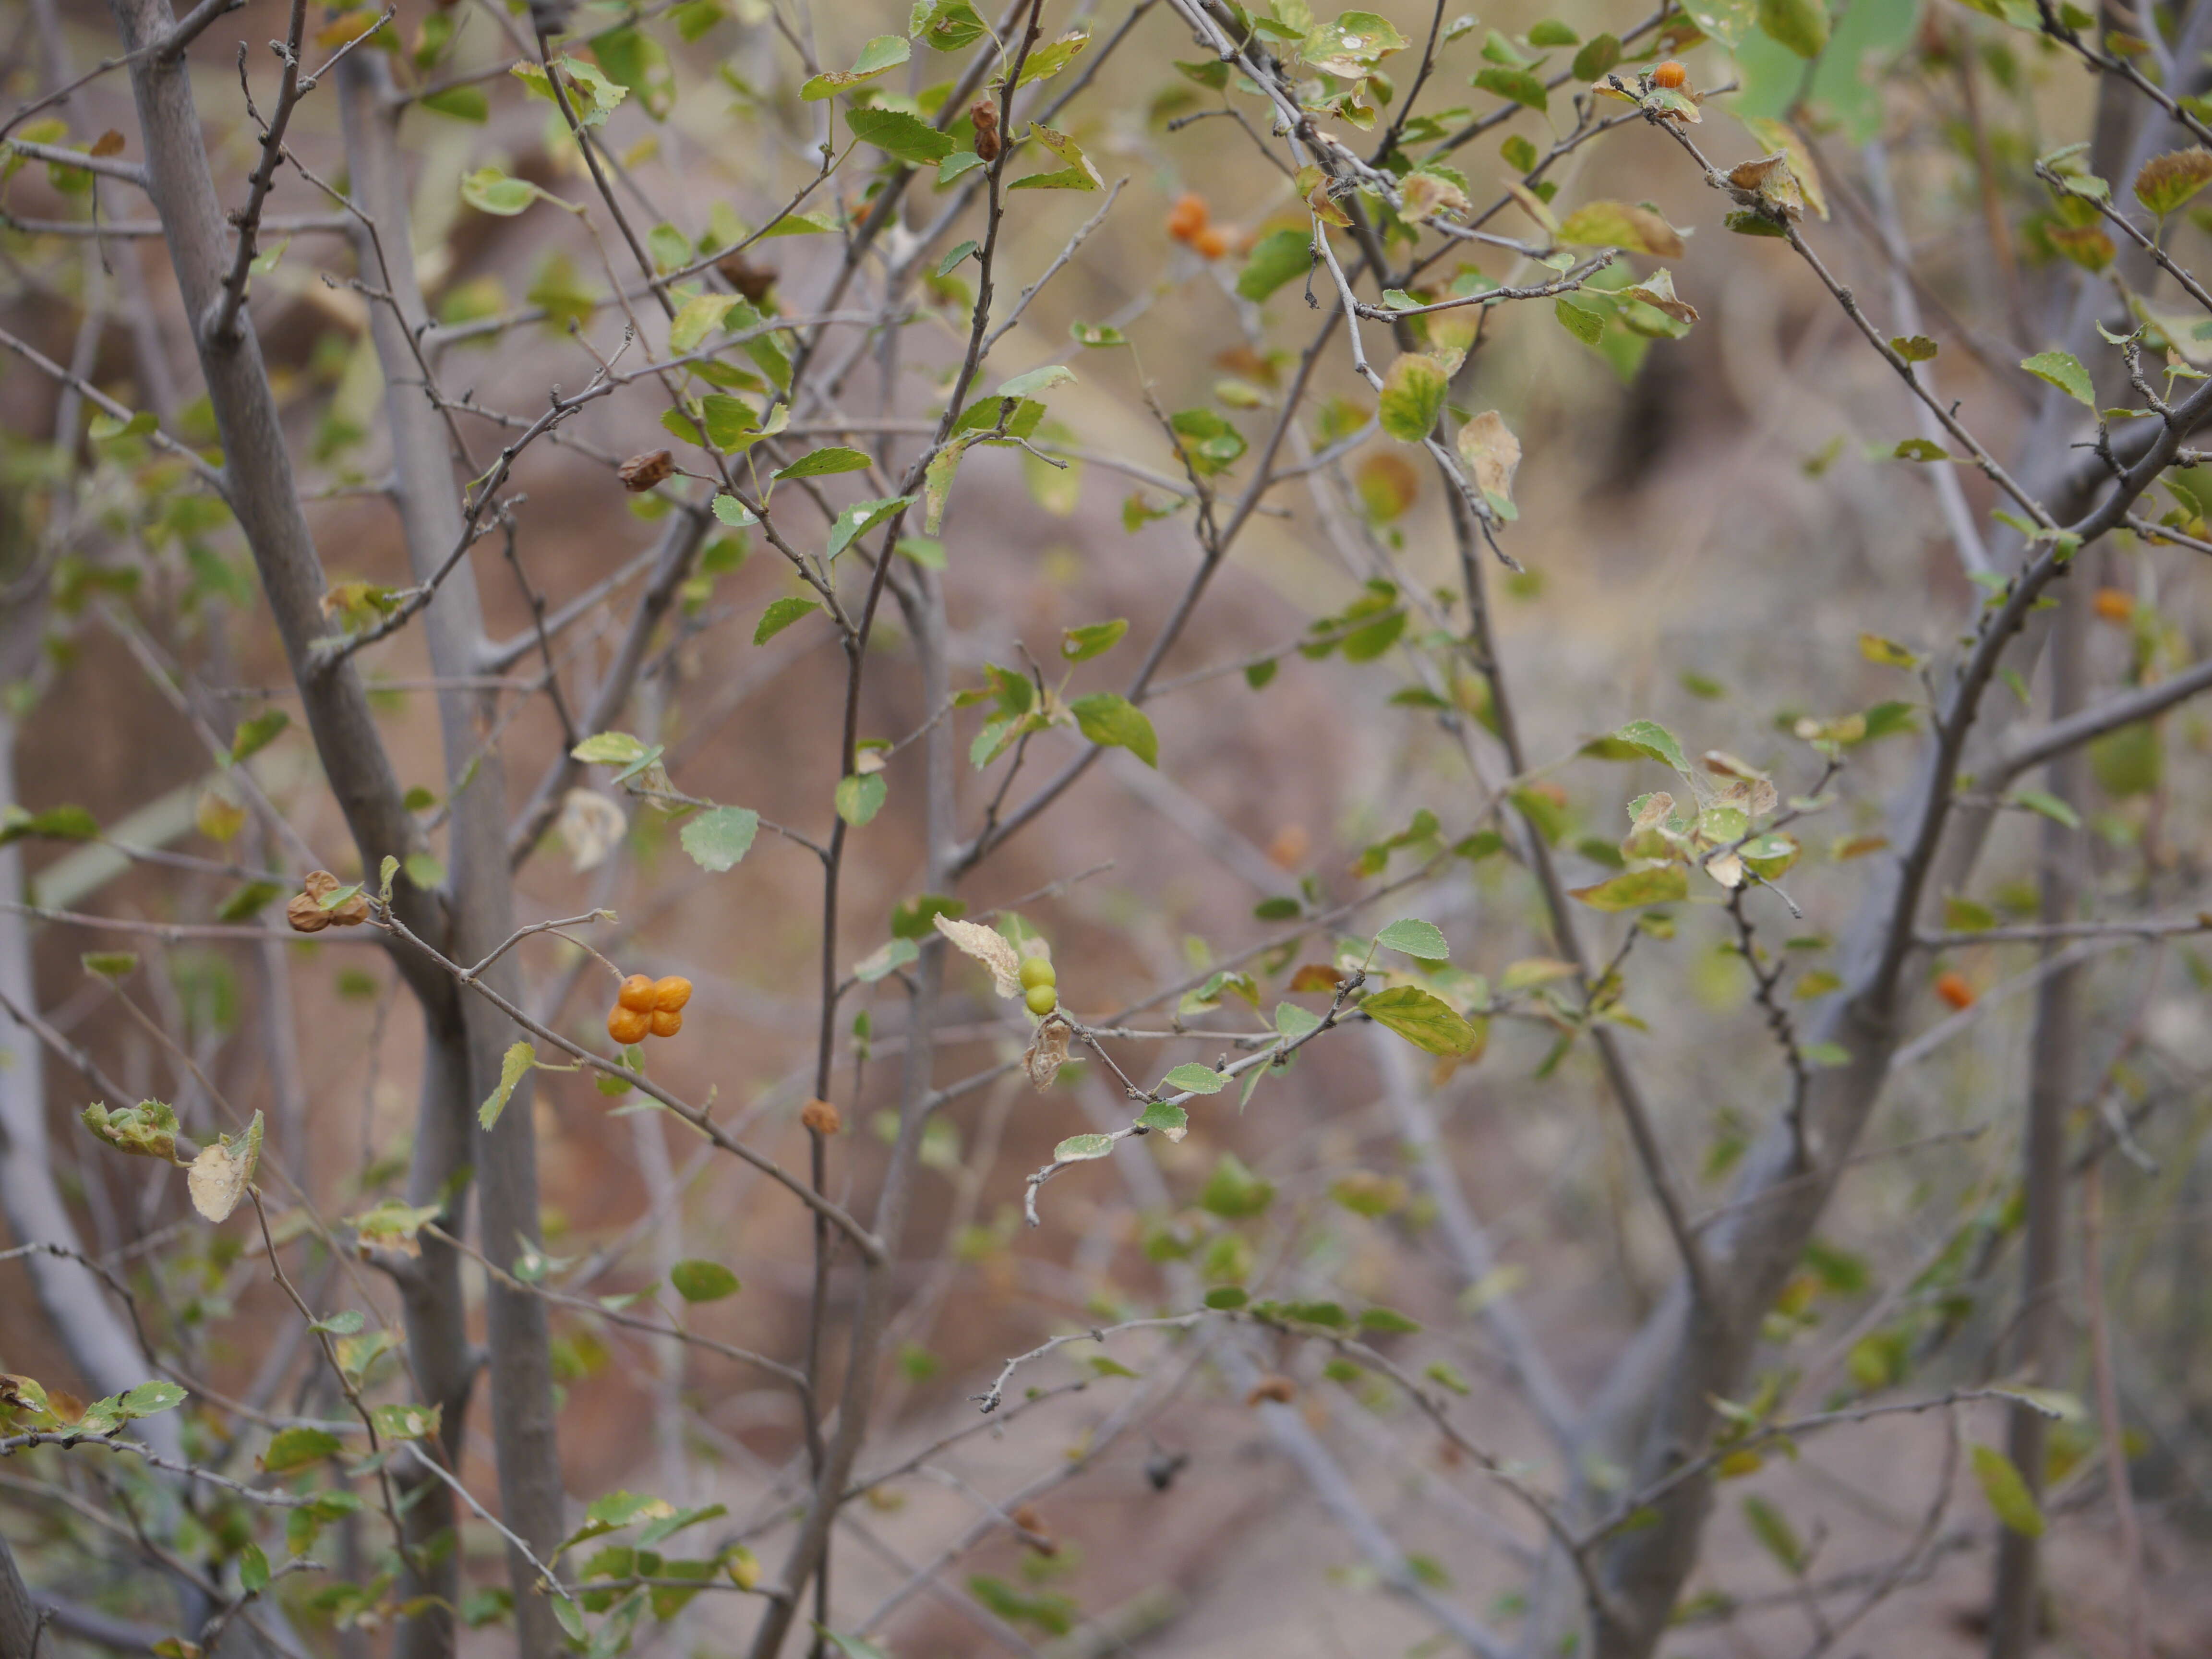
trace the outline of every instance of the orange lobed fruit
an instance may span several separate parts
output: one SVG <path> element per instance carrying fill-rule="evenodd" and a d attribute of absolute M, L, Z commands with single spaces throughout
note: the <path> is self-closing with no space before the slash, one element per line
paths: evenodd
<path fill-rule="evenodd" d="M 641 974 L 634 974 L 623 979 L 618 991 L 617 1006 L 625 1010 L 648 1014 L 655 1006 L 655 982 L 650 976 Z"/>
<path fill-rule="evenodd" d="M 1972 1006 L 1978 999 L 1975 990 L 1964 975 L 1955 971 L 1948 971 L 1940 975 L 1934 982 L 1935 993 L 1953 1009 L 1962 1011 Z"/>
<path fill-rule="evenodd" d="M 1194 193 L 1187 193 L 1178 198 L 1166 217 L 1165 227 L 1168 234 L 1175 240 L 1189 242 L 1207 227 L 1211 214 L 1205 201 Z"/>
<path fill-rule="evenodd" d="M 680 1012 L 671 1010 L 656 1009 L 647 1018 L 650 1031 L 654 1036 L 672 1037 L 678 1034 L 683 1025 L 683 1017 Z"/>
<path fill-rule="evenodd" d="M 2101 619 L 2110 623 L 2124 624 L 2132 621 L 2135 607 L 2134 597 L 2124 590 L 2112 587 L 2100 587 L 2095 592 L 2094 601 L 2094 612 Z"/>
<path fill-rule="evenodd" d="M 1655 86 L 1669 89 L 1679 89 L 1686 85 L 1688 78 L 1685 66 L 1678 61 L 1670 59 L 1661 63 L 1651 71 L 1651 80 Z"/>
<path fill-rule="evenodd" d="M 1190 240 L 1190 245 L 1202 257 L 1209 260 L 1218 259 L 1231 251 L 1232 244 L 1231 234 L 1219 227 L 1207 226 L 1198 232 Z"/>
<path fill-rule="evenodd" d="M 653 1011 L 673 1013 L 684 1008 L 690 999 L 693 988 L 691 981 L 680 975 L 668 975 L 653 983 L 650 1007 Z"/>
<path fill-rule="evenodd" d="M 619 1044 L 628 1047 L 643 1042 L 650 1029 L 650 1015 L 618 1005 L 609 1012 L 607 1027 L 610 1036 Z"/>

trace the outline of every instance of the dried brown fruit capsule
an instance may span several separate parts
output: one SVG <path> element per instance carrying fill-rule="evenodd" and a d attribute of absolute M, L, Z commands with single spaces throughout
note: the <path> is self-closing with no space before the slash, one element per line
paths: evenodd
<path fill-rule="evenodd" d="M 674 470 L 672 452 L 665 449 L 632 456 L 617 468 L 617 476 L 626 489 L 632 493 L 641 493 L 652 489 L 670 477 Z"/>
<path fill-rule="evenodd" d="M 803 1126 L 813 1133 L 827 1135 L 837 1134 L 842 1128 L 842 1115 L 833 1103 L 818 1098 L 809 1099 L 802 1109 L 800 1117 Z"/>

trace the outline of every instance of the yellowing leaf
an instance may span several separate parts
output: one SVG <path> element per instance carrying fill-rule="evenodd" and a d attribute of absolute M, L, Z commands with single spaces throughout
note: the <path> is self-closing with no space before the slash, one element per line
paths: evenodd
<path fill-rule="evenodd" d="M 1993 1513 L 2003 1526 L 2011 1531 L 2030 1537 L 2040 1537 L 2045 1530 L 2045 1516 L 2013 1460 L 1997 1448 L 1977 1444 L 1971 1450 L 1973 1470 Z"/>
<path fill-rule="evenodd" d="M 1687 873 L 1680 866 L 1668 866 L 1648 870 L 1627 872 L 1591 886 L 1570 890 L 1570 896 L 1600 910 L 1615 912 L 1643 906 L 1681 901 L 1687 896 Z"/>
<path fill-rule="evenodd" d="M 1613 201 L 1586 203 L 1558 225 L 1559 240 L 1571 245 L 1617 247 L 1662 258 L 1680 258 L 1686 249 L 1681 237 L 1660 214 L 1638 205 Z"/>
<path fill-rule="evenodd" d="M 2152 157 L 2139 172 L 2131 187 L 2139 203 L 2160 218 L 2175 210 L 2212 181 L 2212 151 L 2198 145 Z"/>

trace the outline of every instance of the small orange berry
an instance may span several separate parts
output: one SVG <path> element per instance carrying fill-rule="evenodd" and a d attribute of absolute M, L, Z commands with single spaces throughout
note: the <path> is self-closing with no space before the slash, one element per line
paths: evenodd
<path fill-rule="evenodd" d="M 683 1017 L 680 1012 L 671 1010 L 656 1009 L 647 1018 L 651 1035 L 662 1037 L 672 1037 L 679 1033 L 683 1024 Z"/>
<path fill-rule="evenodd" d="M 626 1047 L 642 1042 L 650 1030 L 650 1017 L 646 1013 L 617 1005 L 608 1015 L 607 1028 L 610 1036 L 617 1043 Z"/>
<path fill-rule="evenodd" d="M 1169 235 L 1176 240 L 1188 242 L 1208 225 L 1210 212 L 1205 200 L 1194 193 L 1186 193 L 1176 199 L 1166 218 L 1165 228 Z"/>
<path fill-rule="evenodd" d="M 1668 89 L 1680 89 L 1686 84 L 1687 74 L 1685 66 L 1678 61 L 1670 59 L 1661 63 L 1650 72 L 1653 85 Z"/>
<path fill-rule="evenodd" d="M 655 983 L 650 976 L 641 974 L 633 974 L 623 980 L 618 992 L 617 1004 L 623 1009 L 643 1013 L 649 1012 L 654 1006 Z"/>
<path fill-rule="evenodd" d="M 2118 624 L 2126 624 L 2132 620 L 2136 605 L 2133 597 L 2124 590 L 2111 587 L 2101 587 L 2096 591 L 2094 601 L 2094 613 L 2102 620 Z"/>
<path fill-rule="evenodd" d="M 1198 232 L 1190 240 L 1190 245 L 1202 257 L 1209 260 L 1218 259 L 1229 252 L 1232 246 L 1230 234 L 1218 227 L 1207 226 Z"/>
<path fill-rule="evenodd" d="M 691 981 L 681 975 L 669 975 L 658 980 L 652 987 L 651 1009 L 656 1012 L 675 1012 L 684 1008 L 690 998 L 693 988 Z"/>
<path fill-rule="evenodd" d="M 1977 993 L 1964 975 L 1955 971 L 1948 971 L 1940 975 L 1934 982 L 1934 988 L 1937 995 L 1953 1009 L 1962 1011 L 1972 1006 L 1977 1000 Z"/>

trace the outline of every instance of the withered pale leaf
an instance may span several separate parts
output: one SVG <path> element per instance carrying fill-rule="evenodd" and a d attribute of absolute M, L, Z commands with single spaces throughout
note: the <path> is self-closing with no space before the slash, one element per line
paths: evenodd
<path fill-rule="evenodd" d="M 626 817 L 618 804 L 591 789 L 580 787 L 568 790 L 555 828 L 571 860 L 573 871 L 580 873 L 599 866 L 619 843 L 627 828 Z"/>
<path fill-rule="evenodd" d="M 188 1170 L 188 1188 L 194 1207 L 205 1218 L 216 1224 L 227 1219 L 241 1200 L 255 1171 L 263 1138 L 264 1121 L 262 1113 L 257 1110 L 245 1132 L 236 1137 L 224 1133 L 216 1143 L 203 1147 Z"/>
<path fill-rule="evenodd" d="M 1042 1022 L 1024 1056 L 1024 1071 L 1032 1086 L 1041 1091 L 1051 1088 L 1060 1069 L 1068 1058 L 1071 1028 L 1064 1019 L 1054 1016 Z"/>
<path fill-rule="evenodd" d="M 1515 475 L 1522 455 L 1522 445 L 1498 411 L 1487 410 L 1475 416 L 1461 428 L 1456 445 L 1468 464 L 1475 486 L 1494 504 L 1510 503 Z"/>
<path fill-rule="evenodd" d="M 997 994 L 1001 999 L 1011 999 L 1023 994 L 1019 979 L 1020 958 L 1012 944 L 995 930 L 981 924 L 951 919 L 940 913 L 933 916 L 933 925 L 956 948 L 984 965 L 991 972 Z M 1063 1039 L 1062 1057 L 1066 1054 Z"/>

